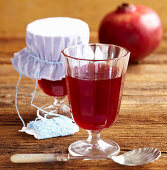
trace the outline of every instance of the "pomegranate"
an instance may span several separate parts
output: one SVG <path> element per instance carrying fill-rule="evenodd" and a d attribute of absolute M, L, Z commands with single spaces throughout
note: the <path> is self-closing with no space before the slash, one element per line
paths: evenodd
<path fill-rule="evenodd" d="M 162 38 L 162 25 L 159 17 L 153 10 L 148 7 L 142 5 L 122 4 L 122 5 L 118 7 L 115 11 L 110 12 L 109 14 L 105 16 L 101 23 L 99 30 L 99 40 L 101 43 L 112 44 L 122 46 L 126 48 L 131 52 L 130 60 L 131 64 L 133 62 L 137 62 L 147 56 L 155 50 L 158 46 L 159 45 Z"/>

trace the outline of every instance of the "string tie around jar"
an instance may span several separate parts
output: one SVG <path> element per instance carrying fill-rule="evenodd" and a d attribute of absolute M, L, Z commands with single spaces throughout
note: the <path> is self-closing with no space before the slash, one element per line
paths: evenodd
<path fill-rule="evenodd" d="M 39 61 L 37 62 L 42 62 L 50 64 L 55 64 L 59 63 L 62 64 L 62 61 L 48 61 L 35 56 L 35 55 L 30 52 L 29 51 L 29 55 L 35 59 Z"/>

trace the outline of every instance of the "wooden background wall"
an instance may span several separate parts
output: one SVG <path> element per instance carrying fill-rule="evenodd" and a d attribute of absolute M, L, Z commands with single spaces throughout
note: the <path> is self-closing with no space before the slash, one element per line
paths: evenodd
<path fill-rule="evenodd" d="M 109 12 L 114 9 L 124 1 L 120 0 L 0 0 L 0 36 L 24 36 L 26 26 L 28 23 L 40 18 L 53 17 L 64 16 L 68 17 L 79 18 L 83 20 L 88 23 L 90 28 L 91 32 L 97 32 L 100 22 L 105 15 Z M 137 4 L 141 4 L 146 5 L 154 9 L 159 15 L 162 21 L 164 30 L 165 32 L 167 29 L 167 0 L 126 0 L 126 2 Z"/>

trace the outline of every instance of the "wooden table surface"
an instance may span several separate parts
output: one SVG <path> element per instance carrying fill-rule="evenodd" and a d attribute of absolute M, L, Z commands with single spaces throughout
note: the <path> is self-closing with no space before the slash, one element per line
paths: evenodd
<path fill-rule="evenodd" d="M 142 61 L 138 64 L 128 66 L 120 113 L 114 125 L 108 129 L 104 130 L 101 134 L 101 138 L 106 138 L 114 141 L 120 145 L 122 152 L 128 151 L 135 148 L 146 147 L 154 147 L 159 148 L 162 152 L 162 156 L 154 162 L 143 166 L 133 167 L 127 167 L 120 165 L 108 160 L 83 161 L 77 160 L 66 162 L 43 163 L 25 164 L 14 164 L 10 162 L 10 156 L 17 153 L 49 153 L 58 152 L 67 153 L 67 149 L 70 143 L 79 139 L 85 138 L 88 136 L 86 131 L 81 129 L 75 135 L 42 140 L 38 140 L 31 136 L 24 133 L 19 133 L 18 130 L 21 129 L 22 125 L 17 115 L 14 103 L 15 97 L 15 89 L 19 74 L 16 72 L 11 64 L 10 59 L 13 55 L 13 53 L 22 49 L 25 45 L 23 37 L 0 37 L 0 135 L 0 169 L 80 169 L 158 169 L 167 169 L 167 36 L 164 35 L 163 40 L 158 50 Z M 23 76 L 19 88 L 18 105 L 20 112 L 26 123 L 36 118 L 36 109 L 30 106 L 30 99 L 31 99 L 35 84 L 35 80 L 29 79 Z M 50 99 L 38 87 L 34 103 L 40 106 Z M 91 42 L 97 42 L 97 38 L 94 32 L 91 36 Z"/>

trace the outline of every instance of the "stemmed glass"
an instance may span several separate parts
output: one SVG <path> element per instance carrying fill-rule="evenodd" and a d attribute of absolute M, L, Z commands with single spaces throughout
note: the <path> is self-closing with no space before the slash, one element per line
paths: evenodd
<path fill-rule="evenodd" d="M 54 98 L 54 102 L 51 104 L 46 105 L 42 107 L 41 107 L 43 111 L 39 110 L 37 110 L 37 113 L 38 117 L 51 118 L 55 117 L 56 114 L 60 114 L 71 118 L 70 109 L 64 102 L 64 98 L 67 94 L 66 85 L 66 81 L 64 77 L 62 80 L 55 80 L 55 81 L 44 79 L 38 80 L 38 84 L 39 86 L 45 94 L 46 94 L 53 97 Z"/>
<path fill-rule="evenodd" d="M 69 151 L 71 155 L 76 156 L 88 156 L 92 157 L 111 156 L 115 155 L 119 153 L 120 149 L 119 145 L 112 141 L 106 140 L 102 140 L 100 137 L 100 133 L 103 129 L 108 128 L 113 124 L 119 111 L 121 101 L 125 75 L 127 69 L 130 53 L 128 50 L 119 46 L 103 44 L 89 44 L 85 45 L 80 45 L 74 46 L 66 48 L 62 51 L 63 55 L 67 87 L 67 91 L 70 105 L 72 110 L 73 117 L 76 123 L 82 128 L 87 130 L 89 135 L 88 139 L 84 140 L 80 140 L 73 143 L 69 146 Z"/>

